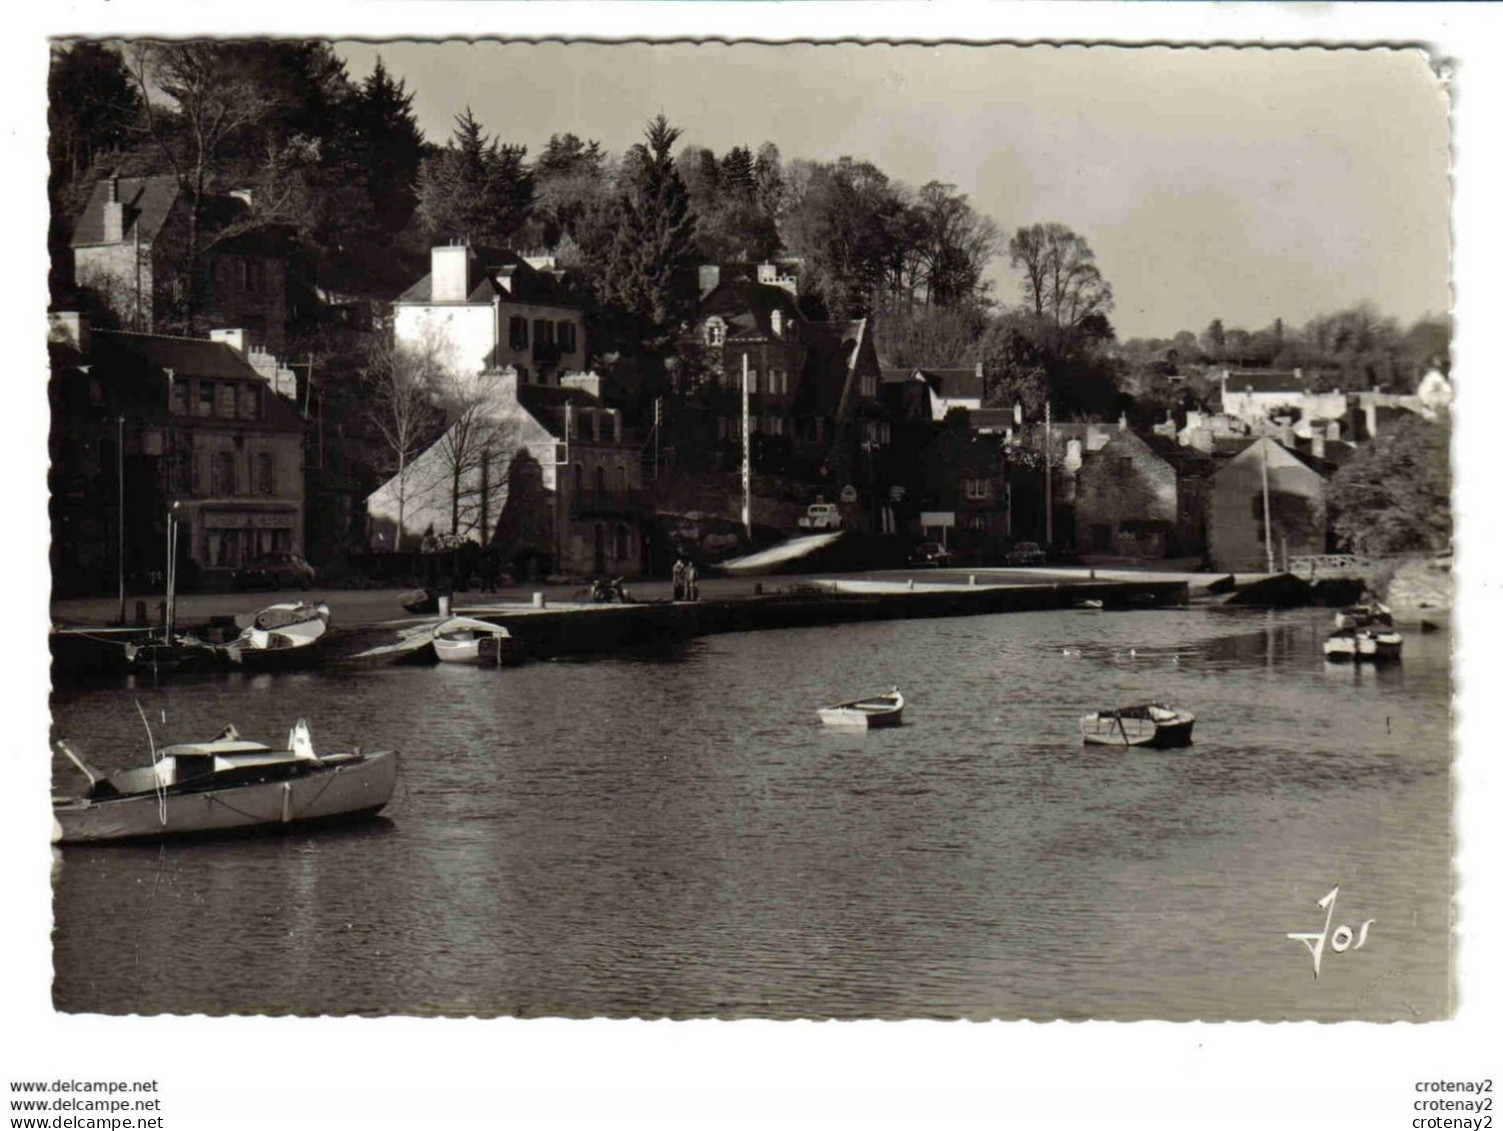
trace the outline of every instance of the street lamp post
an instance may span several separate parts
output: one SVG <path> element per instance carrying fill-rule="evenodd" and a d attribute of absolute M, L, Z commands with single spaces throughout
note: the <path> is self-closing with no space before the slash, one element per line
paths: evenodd
<path fill-rule="evenodd" d="M 123 434 L 125 419 L 123 414 L 117 418 L 117 553 L 118 575 L 118 622 L 123 626 L 126 618 L 125 564 L 125 490 L 123 470 L 124 462 Z"/>

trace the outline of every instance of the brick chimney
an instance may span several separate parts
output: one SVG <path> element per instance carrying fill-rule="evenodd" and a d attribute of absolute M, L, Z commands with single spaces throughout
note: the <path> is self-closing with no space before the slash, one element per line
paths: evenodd
<path fill-rule="evenodd" d="M 599 399 L 602 395 L 602 378 L 596 373 L 592 371 L 585 373 L 571 373 L 560 377 L 560 385 L 565 388 L 579 389 Z"/>
<path fill-rule="evenodd" d="M 118 176 L 113 176 L 106 181 L 106 199 L 103 211 L 103 240 L 107 243 L 120 243 L 124 241 L 124 205 L 120 198 L 120 180 Z"/>
<path fill-rule="evenodd" d="M 211 340 L 218 343 L 226 344 L 243 359 L 247 359 L 247 346 L 245 329 L 213 329 L 210 333 Z"/>
<path fill-rule="evenodd" d="M 467 299 L 471 289 L 470 281 L 471 249 L 463 243 L 448 246 L 434 247 L 431 254 L 431 301 L 436 302 L 462 302 Z"/>

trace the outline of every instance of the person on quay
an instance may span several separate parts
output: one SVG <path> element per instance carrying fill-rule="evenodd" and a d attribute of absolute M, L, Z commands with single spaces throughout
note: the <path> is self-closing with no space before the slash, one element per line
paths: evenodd
<path fill-rule="evenodd" d="M 672 567 L 673 600 L 677 602 L 685 599 L 685 561 L 681 554 L 675 561 Z"/>

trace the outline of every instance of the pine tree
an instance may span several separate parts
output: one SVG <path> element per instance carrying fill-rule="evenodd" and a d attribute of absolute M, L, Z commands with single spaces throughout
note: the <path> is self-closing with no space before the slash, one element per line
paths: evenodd
<path fill-rule="evenodd" d="M 606 299 L 642 320 L 649 350 L 664 343 L 690 314 L 693 296 L 674 284 L 694 260 L 695 225 L 687 191 L 673 160 L 671 150 L 681 132 L 660 113 L 645 130 L 646 143 L 637 143 L 627 155 L 623 191 L 616 204 L 617 227 L 602 287 Z"/>
<path fill-rule="evenodd" d="M 459 238 L 478 244 L 505 246 L 530 215 L 535 193 L 535 177 L 525 162 L 526 146 L 502 145 L 486 135 L 468 107 L 456 120 L 454 134 L 445 149 L 424 161 L 418 180 L 418 219 L 434 239 Z"/>
<path fill-rule="evenodd" d="M 390 239 L 408 223 L 417 205 L 416 184 L 422 160 L 423 138 L 412 110 L 412 93 L 407 91 L 403 80 L 393 80 L 379 55 L 371 74 L 361 83 L 350 108 L 351 147 L 366 181 L 366 189 L 377 228 Z"/>

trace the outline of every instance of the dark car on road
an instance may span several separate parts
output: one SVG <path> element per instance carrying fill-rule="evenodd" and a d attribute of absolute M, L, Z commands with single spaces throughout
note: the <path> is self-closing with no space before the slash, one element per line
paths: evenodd
<path fill-rule="evenodd" d="M 1046 555 L 1036 542 L 1020 542 L 1015 544 L 1005 557 L 1005 563 L 1009 566 L 1040 566 L 1046 564 Z"/>
<path fill-rule="evenodd" d="M 316 580 L 316 569 L 298 554 L 282 552 L 258 556 L 236 570 L 233 576 L 233 582 L 236 590 L 261 589 L 276 589 L 294 586 L 304 589 L 310 588 Z"/>
<path fill-rule="evenodd" d="M 909 557 L 909 564 L 913 566 L 927 566 L 937 568 L 945 568 L 954 564 L 954 556 L 939 542 L 926 542 L 917 545 Z"/>

